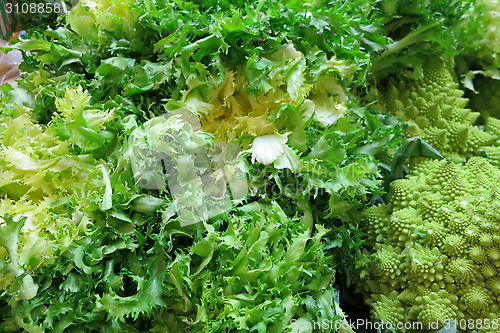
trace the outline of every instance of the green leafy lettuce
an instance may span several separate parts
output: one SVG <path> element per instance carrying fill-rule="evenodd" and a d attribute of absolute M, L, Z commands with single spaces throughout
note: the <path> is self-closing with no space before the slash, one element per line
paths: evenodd
<path fill-rule="evenodd" d="M 339 307 L 334 275 L 345 268 L 361 245 L 360 213 L 370 199 L 383 193 L 379 160 L 401 143 L 402 128 L 395 117 L 369 111 L 357 98 L 366 93 L 372 56 L 384 51 L 389 39 L 384 36 L 379 5 L 360 1 L 326 2 L 167 2 L 151 0 L 108 1 L 81 0 L 57 27 L 33 33 L 11 46 L 23 52 L 22 78 L 17 89 L 2 88 L 0 178 L 2 195 L 0 232 L 1 332 L 41 332 L 218 332 L 315 332 L 314 324 L 326 320 L 336 324 L 346 319 Z"/>

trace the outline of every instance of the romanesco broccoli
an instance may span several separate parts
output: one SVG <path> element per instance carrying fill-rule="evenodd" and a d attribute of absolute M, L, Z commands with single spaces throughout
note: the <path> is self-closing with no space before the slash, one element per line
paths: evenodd
<path fill-rule="evenodd" d="M 463 97 L 464 93 L 460 88 L 453 74 L 441 59 L 433 59 L 425 64 L 422 78 L 418 80 L 412 78 L 390 79 L 383 92 L 381 100 L 384 108 L 389 112 L 408 120 L 409 124 L 406 134 L 407 138 L 419 136 L 449 159 L 458 162 L 475 155 L 479 155 L 481 151 L 485 153 L 492 164 L 500 165 L 500 119 L 488 117 L 484 129 L 474 125 L 480 114 L 467 108 L 468 99 Z"/>
<path fill-rule="evenodd" d="M 497 276 L 500 261 L 500 170 L 481 157 L 471 157 L 464 165 L 446 160 L 419 163 L 409 178 L 392 182 L 389 203 L 370 207 L 365 212 L 366 219 L 364 226 L 368 236 L 364 253 L 356 263 L 359 270 L 357 286 L 367 296 L 374 318 L 396 325 L 396 322 L 418 322 L 428 325 L 427 329 L 442 327 L 447 320 L 496 319 L 500 318 L 500 280 Z"/>

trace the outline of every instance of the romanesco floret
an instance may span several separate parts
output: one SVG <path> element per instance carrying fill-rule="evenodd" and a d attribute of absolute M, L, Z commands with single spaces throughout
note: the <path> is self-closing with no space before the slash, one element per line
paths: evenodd
<path fill-rule="evenodd" d="M 500 265 L 500 199 L 498 187 L 500 183 L 500 170 L 481 157 L 471 157 L 465 164 L 445 160 L 422 162 L 408 178 L 393 182 L 388 203 L 370 207 L 365 212 L 365 227 L 368 237 L 363 254 L 358 262 L 358 273 L 357 288 L 367 296 L 367 303 L 371 306 L 374 319 L 385 321 L 394 325 L 398 322 L 418 322 L 424 325 L 424 329 L 441 328 L 447 320 L 499 319 L 500 283 L 498 272 Z"/>
<path fill-rule="evenodd" d="M 409 124 L 406 133 L 407 138 L 418 136 L 422 138 L 450 160 L 461 162 L 472 156 L 478 156 L 482 152 L 487 155 L 492 164 L 500 165 L 500 120 L 486 116 L 484 129 L 474 125 L 481 114 L 480 112 L 474 112 L 467 108 L 468 99 L 462 97 L 464 93 L 459 87 L 456 78 L 440 59 L 433 59 L 426 64 L 423 69 L 423 75 L 422 79 L 406 78 L 397 79 L 390 78 L 386 88 L 381 97 L 382 107 L 388 111 L 407 120 Z M 416 164 L 414 159 L 410 164 Z"/>

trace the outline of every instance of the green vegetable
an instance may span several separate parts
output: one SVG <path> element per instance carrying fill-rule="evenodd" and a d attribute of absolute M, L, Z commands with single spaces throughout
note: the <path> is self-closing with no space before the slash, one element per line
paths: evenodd
<path fill-rule="evenodd" d="M 321 241 L 328 231 L 319 225 L 313 231 L 306 220 L 311 218 L 310 211 L 293 219 L 288 218 L 276 202 L 248 204 L 229 214 L 213 226 L 207 225 L 204 235 L 184 251 L 180 251 L 172 263 L 169 280 L 172 284 L 169 298 L 176 315 L 170 327 L 176 331 L 184 330 L 209 332 L 220 331 L 237 331 L 294 332 L 292 318 L 296 319 L 306 328 L 326 317 L 337 321 L 343 317 L 335 308 L 336 293 L 332 287 L 334 272 L 331 262 L 332 258 L 325 255 L 324 246 Z"/>
<path fill-rule="evenodd" d="M 500 256 L 497 244 L 500 236 L 498 212 L 500 207 L 498 184 L 500 179 L 500 170 L 480 157 L 472 157 L 464 164 L 442 161 L 421 162 L 407 179 L 397 180 L 392 183 L 389 203 L 370 207 L 365 212 L 366 219 L 363 227 L 369 235 L 363 256 L 358 259 L 357 267 L 359 274 L 356 284 L 368 298 L 367 302 L 371 305 L 373 317 L 396 326 L 398 322 L 422 322 L 429 329 L 440 329 L 448 320 L 495 319 L 499 317 L 498 299 L 500 289 L 497 274 Z"/>
<path fill-rule="evenodd" d="M 498 30 L 500 23 L 499 19 L 500 3 L 495 0 L 480 0 L 475 2 L 473 6 L 470 6 L 464 14 L 462 19 L 458 24 L 456 29 L 457 35 L 461 43 L 462 50 L 459 60 L 465 63 L 470 75 L 481 74 L 485 76 L 496 80 L 500 79 L 499 67 L 500 63 L 500 50 L 498 46 L 500 38 Z"/>
<path fill-rule="evenodd" d="M 491 3 L 482 2 L 365 0 L 337 1 L 239 1 L 81 0 L 58 25 L 29 30 L 27 37 L 11 45 L 23 53 L 20 87 L 0 86 L 0 268 L 0 332 L 327 332 L 347 320 L 339 304 L 338 285 L 369 278 L 366 294 L 375 317 L 390 322 L 414 320 L 442 325 L 446 319 L 497 317 L 497 193 L 500 126 L 497 119 L 488 118 L 480 125 L 474 124 L 479 114 L 490 110 L 469 110 L 458 81 L 475 90 L 473 75 L 481 74 L 493 78 L 495 30 L 482 24 L 494 22 L 494 16 L 473 17 Z M 469 162 L 465 165 L 436 161 L 419 163 L 415 156 L 440 157 Z M 412 156 L 413 176 L 404 181 L 404 158 Z M 389 203 L 366 209 L 367 205 L 384 200 L 390 182 Z M 367 214 L 367 230 L 360 228 L 364 210 Z M 364 231 L 370 235 L 362 255 Z M 355 257 L 360 271 L 351 270 Z M 472 55 L 481 48 L 478 62 Z M 442 279 L 435 269 L 442 264 Z M 475 156 L 486 156 L 491 165 Z M 327 321 L 329 328 L 316 326 Z M 395 154 L 392 165 L 385 163 Z"/>
<path fill-rule="evenodd" d="M 357 226 L 361 209 L 372 196 L 381 193 L 382 178 L 374 154 L 385 155 L 400 144 L 402 129 L 393 116 L 369 112 L 356 98 L 356 90 L 364 86 L 370 63 L 369 50 L 381 50 L 385 42 L 372 12 L 376 7 L 360 1 L 338 3 L 224 2 L 219 3 L 141 0 L 121 2 L 81 0 L 56 28 L 40 29 L 12 45 L 24 53 L 19 88 L 0 90 L 1 190 L 3 194 L 0 211 L 6 222 L 1 226 L 10 237 L 0 248 L 1 315 L 0 332 L 59 332 L 214 332 L 218 331 L 313 332 L 317 323 L 326 320 L 334 324 L 345 321 L 334 285 L 336 269 L 359 250 L 361 233 Z"/>
<path fill-rule="evenodd" d="M 484 129 L 474 125 L 480 114 L 467 108 L 468 100 L 462 97 L 464 92 L 460 90 L 451 70 L 445 65 L 441 59 L 435 59 L 424 64 L 422 78 L 418 80 L 407 78 L 391 79 L 383 89 L 383 93 L 379 101 L 387 111 L 408 120 L 409 124 L 405 136 L 410 137 L 420 137 L 445 156 L 456 161 L 460 161 L 474 155 L 479 155 L 481 151 L 486 152 L 491 162 L 496 165 L 500 165 L 499 155 L 500 125 L 499 120 L 490 117 L 486 119 L 486 125 Z"/>

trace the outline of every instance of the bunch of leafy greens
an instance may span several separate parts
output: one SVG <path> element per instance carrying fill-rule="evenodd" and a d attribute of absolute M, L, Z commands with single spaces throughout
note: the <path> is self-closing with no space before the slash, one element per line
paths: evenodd
<path fill-rule="evenodd" d="M 361 210 L 371 197 L 381 192 L 381 177 L 374 154 L 382 155 L 399 144 L 402 130 L 393 117 L 365 110 L 354 94 L 364 87 L 370 68 L 370 52 L 380 51 L 386 43 L 375 7 L 363 1 L 328 2 L 190 2 L 83 0 L 63 19 L 62 25 L 36 32 L 12 46 L 23 51 L 22 78 L 17 89 L 1 88 L 1 215 L 0 232 L 1 332 L 58 332 L 211 332 L 222 331 L 293 332 L 316 331 L 318 322 L 336 323 L 344 319 L 334 287 L 336 269 L 345 267 L 346 255 L 359 251 L 361 233 L 357 227 Z"/>
<path fill-rule="evenodd" d="M 362 210 L 371 202 L 384 200 L 381 168 L 403 141 L 405 121 L 389 102 L 381 113 L 379 91 L 384 91 L 390 76 L 416 81 L 425 79 L 425 63 L 443 58 L 447 70 L 453 67 L 466 87 L 477 91 L 473 77 L 478 74 L 496 80 L 497 62 L 495 2 L 427 1 L 280 1 L 223 1 L 83 0 L 57 25 L 35 30 L 12 46 L 25 54 L 19 88 L 0 87 L 0 193 L 0 282 L 1 332 L 219 332 L 302 332 L 329 331 L 345 318 L 337 300 L 336 273 L 349 270 L 353 256 L 360 253 Z M 436 108 L 420 102 L 433 101 L 425 90 L 397 92 L 423 110 Z M 402 176 L 404 167 L 393 162 L 389 177 Z M 408 145 L 436 151 L 420 139 Z"/>
<path fill-rule="evenodd" d="M 499 21 L 500 2 L 493 0 L 463 1 L 430 1 L 420 0 L 408 2 L 397 0 L 382 0 L 377 3 L 377 14 L 383 34 L 387 38 L 383 48 L 372 54 L 371 79 L 380 80 L 391 74 L 407 71 L 415 78 L 419 80 L 422 76 L 422 66 L 430 59 L 441 57 L 453 68 L 464 87 L 468 89 L 465 93 L 470 93 L 469 97 L 479 93 L 475 79 L 481 81 L 483 77 L 499 80 L 500 76 L 498 70 L 500 66 L 498 43 L 500 36 L 498 32 Z"/>

